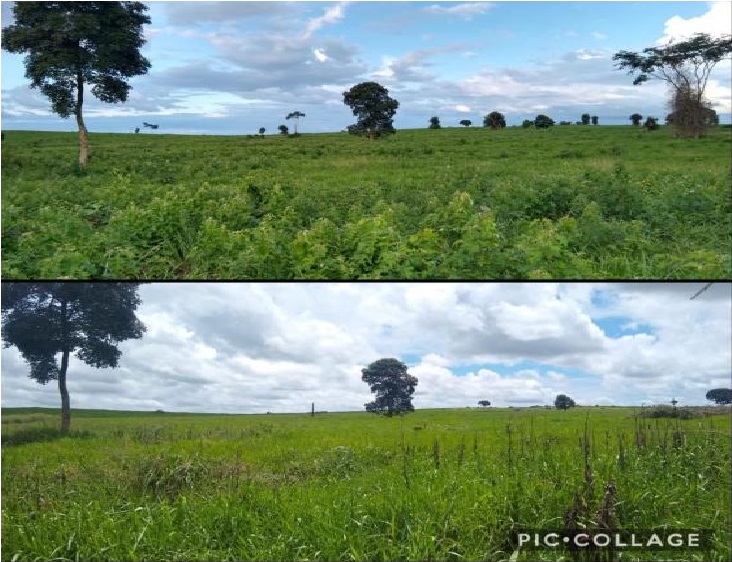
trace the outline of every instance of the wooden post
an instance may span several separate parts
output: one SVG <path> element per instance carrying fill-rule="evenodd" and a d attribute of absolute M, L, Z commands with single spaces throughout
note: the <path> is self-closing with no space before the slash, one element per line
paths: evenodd
<path fill-rule="evenodd" d="M 314 401 L 311 406 L 311 416 L 313 417 L 315 416 L 315 412 Z"/>

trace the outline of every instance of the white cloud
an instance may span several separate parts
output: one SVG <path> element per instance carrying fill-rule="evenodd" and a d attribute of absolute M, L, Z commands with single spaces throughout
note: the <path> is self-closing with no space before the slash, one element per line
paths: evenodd
<path fill-rule="evenodd" d="M 676 15 L 666 21 L 664 25 L 664 35 L 657 41 L 658 45 L 674 42 L 688 38 L 697 33 L 706 33 L 714 37 L 732 34 L 732 3 L 725 1 L 717 1 L 709 3 L 709 10 L 703 15 L 686 19 Z"/>
<path fill-rule="evenodd" d="M 460 113 L 471 113 L 472 111 L 470 107 L 466 105 L 462 104 L 459 104 L 453 107 L 454 110 Z"/>
<path fill-rule="evenodd" d="M 335 5 L 326 9 L 325 13 L 322 16 L 308 20 L 308 21 L 304 35 L 305 39 L 311 37 L 313 33 L 324 26 L 340 22 L 345 16 L 345 9 L 348 3 L 349 2 L 340 2 Z"/>
<path fill-rule="evenodd" d="M 476 16 L 486 14 L 494 5 L 488 2 L 474 2 L 472 3 L 453 4 L 449 6 L 434 4 L 424 9 L 427 12 L 432 14 L 456 16 L 466 20 L 471 20 Z"/>
<path fill-rule="evenodd" d="M 325 53 L 323 49 L 315 49 L 314 48 L 313 53 L 316 59 L 320 62 L 324 62 L 328 60 L 329 60 L 329 58 Z"/>
<path fill-rule="evenodd" d="M 592 52 L 586 49 L 581 49 L 576 52 L 577 59 L 581 60 L 585 60 L 600 59 L 605 58 L 605 54 L 601 52 Z"/>
<path fill-rule="evenodd" d="M 706 390 L 727 383 L 732 365 L 730 354 L 732 303 L 729 284 L 717 283 L 695 301 L 688 300 L 700 284 L 557 284 L 553 283 L 409 284 L 277 284 L 235 283 L 173 284 L 142 285 L 139 315 L 148 329 L 142 339 L 122 343 L 120 369 L 97 370 L 74 358 L 68 376 L 74 407 L 87 407 L 236 412 L 303 411 L 312 400 L 323 410 L 359 410 L 372 398 L 361 378 L 361 368 L 381 357 L 396 357 L 407 362 L 418 380 L 415 407 L 465 407 L 487 398 L 495 405 L 549 404 L 562 391 L 583 404 L 608 403 L 629 404 L 683 397 L 684 402 L 703 403 Z M 54 385 L 39 386 L 27 377 L 27 366 L 14 348 L 3 349 L 2 406 L 36 405 L 57 406 L 57 390 Z M 608 338 L 596 324 L 604 318 L 616 318 L 618 327 L 647 326 L 649 332 Z"/>

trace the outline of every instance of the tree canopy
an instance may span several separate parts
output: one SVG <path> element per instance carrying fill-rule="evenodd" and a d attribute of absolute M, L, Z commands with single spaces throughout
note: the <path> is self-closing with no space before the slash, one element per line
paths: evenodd
<path fill-rule="evenodd" d="M 633 113 L 629 118 L 632 122 L 633 126 L 637 126 L 640 125 L 641 121 L 642 121 L 643 117 L 642 115 L 638 113 Z"/>
<path fill-rule="evenodd" d="M 558 409 L 567 409 L 576 406 L 576 402 L 568 396 L 564 394 L 558 394 L 555 399 L 555 407 Z"/>
<path fill-rule="evenodd" d="M 345 104 L 350 107 L 353 113 L 357 118 L 357 123 L 349 126 L 348 131 L 353 134 L 364 135 L 371 139 L 377 138 L 383 135 L 396 133 L 393 124 L 393 118 L 399 105 L 398 101 L 390 97 L 386 88 L 375 82 L 364 82 L 354 86 L 349 90 L 343 93 Z"/>
<path fill-rule="evenodd" d="M 389 417 L 414 410 L 411 400 L 418 382 L 417 378 L 408 374 L 407 366 L 402 362 L 393 358 L 383 358 L 372 363 L 362 370 L 362 380 L 370 386 L 371 390 L 375 395 L 375 400 L 364 405 L 367 411 L 377 413 L 383 413 Z"/>
<path fill-rule="evenodd" d="M 294 132 L 295 135 L 298 135 L 297 128 L 299 121 L 299 119 L 307 116 L 303 113 L 299 111 L 295 111 L 290 113 L 286 116 L 286 120 L 295 119 Z"/>
<path fill-rule="evenodd" d="M 464 119 L 460 121 L 459 124 L 465 127 L 470 127 L 472 124 L 471 120 Z"/>
<path fill-rule="evenodd" d="M 544 114 L 540 114 L 535 118 L 534 123 L 535 128 L 541 128 L 545 129 L 550 127 L 554 125 L 554 120 Z"/>
<path fill-rule="evenodd" d="M 718 388 L 710 390 L 706 394 L 706 399 L 714 402 L 719 405 L 723 405 L 732 404 L 732 389 L 728 388 Z"/>
<path fill-rule="evenodd" d="M 62 407 L 61 431 L 68 432 L 70 425 L 70 401 L 66 383 L 67 370 L 71 353 L 90 366 L 98 368 L 117 368 L 121 352 L 116 345 L 122 341 L 141 338 L 146 328 L 135 316 L 135 311 L 141 302 L 138 293 L 139 283 L 87 283 L 51 282 L 46 283 L 2 282 L 2 337 L 4 347 L 16 346 L 30 367 L 29 376 L 40 384 L 46 384 L 54 379 L 58 381 Z M 57 354 L 61 354 L 60 365 L 56 361 Z"/>
<path fill-rule="evenodd" d="M 104 103 L 126 102 L 131 87 L 126 80 L 137 75 L 146 74 L 151 63 L 139 53 L 145 42 L 142 27 L 151 21 L 145 13 L 148 9 L 142 2 L 101 2 L 14 2 L 12 10 L 16 22 L 2 30 L 2 48 L 13 53 L 27 53 L 24 63 L 26 70 L 25 76 L 31 80 L 31 88 L 37 88 L 50 99 L 53 112 L 64 118 L 75 115 L 79 132 L 79 166 L 86 167 L 89 155 L 88 135 L 83 116 L 85 85 L 92 85 L 91 93 Z"/>
<path fill-rule="evenodd" d="M 501 113 L 497 111 L 493 111 L 484 117 L 483 123 L 485 127 L 489 127 L 495 129 L 505 128 L 506 126 L 505 116 Z"/>
<path fill-rule="evenodd" d="M 667 44 L 663 46 L 646 48 L 641 52 L 621 51 L 612 56 L 618 70 L 627 70 L 629 75 L 634 75 L 633 85 L 639 85 L 653 78 L 664 81 L 670 85 L 673 91 L 672 105 L 676 112 L 682 106 L 686 115 L 685 119 L 678 119 L 678 123 L 684 123 L 684 130 L 686 134 L 697 137 L 701 135 L 705 127 L 701 113 L 705 103 L 705 93 L 709 77 L 716 64 L 728 57 L 732 51 L 732 36 L 728 35 L 713 39 L 709 34 L 699 33 L 686 40 Z"/>
<path fill-rule="evenodd" d="M 440 120 L 438 116 L 434 116 L 430 118 L 428 128 L 431 129 L 440 129 L 441 125 Z"/>

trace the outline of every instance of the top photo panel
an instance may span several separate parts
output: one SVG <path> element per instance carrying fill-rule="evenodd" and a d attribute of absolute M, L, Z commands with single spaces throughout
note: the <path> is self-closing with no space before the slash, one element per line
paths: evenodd
<path fill-rule="evenodd" d="M 328 280 L 729 279 L 732 275 L 732 3 L 719 2 L 2 2 L 2 169 L 2 279 L 229 280 L 324 279 Z"/>

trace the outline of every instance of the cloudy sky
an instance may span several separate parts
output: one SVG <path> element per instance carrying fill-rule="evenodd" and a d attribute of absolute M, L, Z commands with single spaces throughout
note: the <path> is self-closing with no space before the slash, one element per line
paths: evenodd
<path fill-rule="evenodd" d="M 90 100 L 86 107 L 87 125 L 91 131 L 130 132 L 144 121 L 160 124 L 160 132 L 207 134 L 252 134 L 262 127 L 274 134 L 286 115 L 297 110 L 307 114 L 299 127 L 302 132 L 340 131 L 355 120 L 342 100 L 342 93 L 359 82 L 373 80 L 385 85 L 401 104 L 395 119 L 396 128 L 423 128 L 432 115 L 440 116 L 443 126 L 455 126 L 463 118 L 480 124 L 482 116 L 495 109 L 505 113 L 510 126 L 544 112 L 556 120 L 578 121 L 584 111 L 599 116 L 601 124 L 627 124 L 630 113 L 665 117 L 667 88 L 660 82 L 633 86 L 631 77 L 613 68 L 612 55 L 620 50 L 639 50 L 704 31 L 716 36 L 732 32 L 732 13 L 727 2 L 227 2 L 148 2 L 152 24 L 144 29 L 148 42 L 142 52 L 153 62 L 150 74 L 132 79 L 133 91 L 127 104 L 110 105 Z M 27 87 L 21 56 L 2 52 L 2 128 L 74 131 L 74 121 L 54 117 L 45 98 Z M 731 104 L 730 61 L 720 64 L 708 86 L 708 95 L 723 122 L 730 123 Z M 2 2 L 2 26 L 12 23 L 12 2 Z"/>
<path fill-rule="evenodd" d="M 419 381 L 414 401 L 415 408 L 477 406 L 478 400 L 489 400 L 496 406 L 550 404 L 558 393 L 567 393 L 581 404 L 626 405 L 667 402 L 675 397 L 682 404 L 704 404 L 707 389 L 731 386 L 732 285 L 717 283 L 693 301 L 689 299 L 704 283 L 645 284 L 439 283 L 320 284 L 162 283 L 141 286 L 139 316 L 149 329 L 142 339 L 122 343 L 122 360 L 118 369 L 94 369 L 72 358 L 68 378 L 73 407 L 202 412 L 256 413 L 306 411 L 314 400 L 319 411 L 361 410 L 372 397 L 361 377 L 361 368 L 384 356 L 402 359 Z M 59 406 L 57 385 L 42 386 L 28 378 L 28 368 L 15 348 L 2 349 L 2 406 Z"/>

